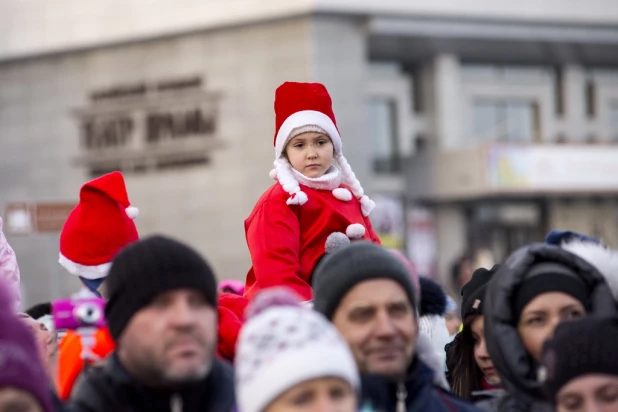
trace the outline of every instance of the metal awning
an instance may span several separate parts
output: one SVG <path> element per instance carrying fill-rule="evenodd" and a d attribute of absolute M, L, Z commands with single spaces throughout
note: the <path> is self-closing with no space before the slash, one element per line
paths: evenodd
<path fill-rule="evenodd" d="M 373 17 L 368 21 L 370 58 L 377 60 L 394 60 L 410 63 L 422 60 L 439 53 L 452 53 L 457 55 L 464 61 L 534 64 L 556 64 L 573 63 L 586 65 L 607 66 L 618 66 L 618 26 L 575 25 L 485 21 L 473 21 L 392 17 Z"/>

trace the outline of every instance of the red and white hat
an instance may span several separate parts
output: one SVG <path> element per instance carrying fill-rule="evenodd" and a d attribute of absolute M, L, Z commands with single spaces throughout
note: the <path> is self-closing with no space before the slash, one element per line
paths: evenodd
<path fill-rule="evenodd" d="M 133 220 L 140 213 L 137 208 L 130 206 L 123 176 L 120 172 L 112 172 L 89 182 L 83 185 L 80 191 L 80 202 L 73 210 L 66 221 L 60 236 L 60 248 L 59 263 L 72 274 L 88 279 L 98 279 L 107 276 L 112 260 L 121 249 L 130 243 L 139 240 L 137 229 Z"/>
<path fill-rule="evenodd" d="M 376 205 L 365 193 L 342 152 L 342 143 L 332 106 L 331 98 L 324 85 L 317 83 L 305 83 L 285 82 L 275 91 L 275 102 L 276 128 L 274 141 L 275 151 L 275 168 L 270 175 L 273 179 L 277 179 L 285 191 L 291 195 L 286 204 L 302 205 L 308 200 L 307 195 L 301 190 L 297 180 L 292 173 L 291 166 L 286 158 L 282 155 L 287 143 L 295 136 L 305 132 L 314 131 L 325 133 L 331 138 L 334 146 L 335 158 L 341 170 L 343 182 L 350 187 L 354 196 L 360 200 L 363 214 L 366 217 Z M 337 192 L 336 196 L 342 200 L 351 200 L 351 195 Z M 334 189 L 340 192 L 347 189 Z"/>

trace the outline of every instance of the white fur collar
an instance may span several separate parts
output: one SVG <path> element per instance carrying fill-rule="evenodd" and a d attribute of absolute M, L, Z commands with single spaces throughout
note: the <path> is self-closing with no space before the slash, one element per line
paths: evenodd
<path fill-rule="evenodd" d="M 317 178 L 311 178 L 307 177 L 293 168 L 291 166 L 290 168 L 295 178 L 299 183 L 316 190 L 332 190 L 339 187 L 342 182 L 342 175 L 340 169 L 333 164 L 326 172 L 325 174 Z"/>
<path fill-rule="evenodd" d="M 613 250 L 592 242 L 588 242 L 579 240 L 574 240 L 569 242 L 563 242 L 561 245 L 562 248 L 582 258 L 592 265 L 596 267 L 599 272 L 604 276 L 613 294 L 615 299 L 618 299 L 618 251 Z"/>

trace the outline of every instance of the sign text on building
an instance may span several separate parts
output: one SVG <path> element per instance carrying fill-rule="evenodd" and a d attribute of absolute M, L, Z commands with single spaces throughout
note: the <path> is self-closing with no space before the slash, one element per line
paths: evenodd
<path fill-rule="evenodd" d="M 201 77 L 168 81 L 119 86 L 94 92 L 90 94 L 91 105 L 76 111 L 80 125 L 81 155 L 77 161 L 88 168 L 94 176 L 113 170 L 140 172 L 157 169 L 207 163 L 213 150 L 222 147 L 222 142 L 217 138 L 218 126 L 218 108 L 219 94 L 204 91 Z"/>

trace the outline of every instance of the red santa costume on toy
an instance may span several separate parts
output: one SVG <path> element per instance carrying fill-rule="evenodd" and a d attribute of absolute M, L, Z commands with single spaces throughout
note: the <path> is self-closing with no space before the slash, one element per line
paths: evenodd
<path fill-rule="evenodd" d="M 270 176 L 278 181 L 261 196 L 251 214 L 245 221 L 245 231 L 253 265 L 247 275 L 245 296 L 251 299 L 261 289 L 283 285 L 292 289 L 305 300 L 312 300 L 311 274 L 320 257 L 334 244 L 359 239 L 364 239 L 380 244 L 368 217 L 375 205 L 366 195 L 342 152 L 342 143 L 332 108 L 331 98 L 323 85 L 315 83 L 296 83 L 286 82 L 277 89 L 275 99 L 276 128 L 274 141 L 275 151 L 275 167 Z M 283 154 L 287 144 L 292 138 L 306 132 L 320 132 L 328 135 L 333 142 L 335 163 L 331 166 L 325 174 L 317 178 L 308 178 L 293 168 Z"/>

